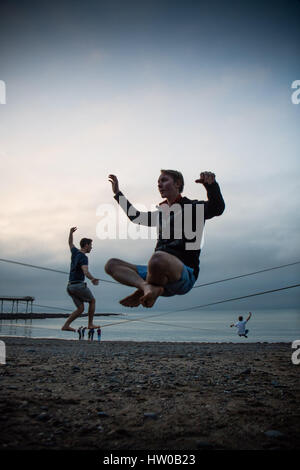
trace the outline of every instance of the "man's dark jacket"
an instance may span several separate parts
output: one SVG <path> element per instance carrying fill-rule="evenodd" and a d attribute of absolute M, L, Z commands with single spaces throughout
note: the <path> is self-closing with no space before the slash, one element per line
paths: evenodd
<path fill-rule="evenodd" d="M 199 259 L 201 250 L 200 247 L 196 249 L 186 249 L 186 242 L 190 243 L 194 240 L 185 237 L 187 230 L 184 230 L 184 224 L 187 218 L 192 227 L 192 231 L 196 233 L 197 224 L 199 221 L 197 215 L 197 205 L 204 205 L 203 209 L 204 221 L 220 215 L 224 212 L 225 205 L 218 183 L 216 182 L 210 184 L 204 184 L 207 191 L 207 201 L 190 200 L 186 197 L 180 197 L 175 204 L 181 206 L 182 213 L 181 216 L 182 225 L 181 238 L 174 237 L 174 213 L 171 206 L 169 214 L 170 234 L 167 238 L 163 238 L 162 222 L 163 218 L 161 207 L 167 202 L 161 203 L 158 211 L 152 212 L 141 212 L 135 209 L 129 201 L 128 201 L 120 190 L 114 197 L 120 205 L 130 220 L 135 223 L 148 226 L 158 226 L 158 238 L 155 251 L 164 251 L 173 255 L 180 259 L 185 265 L 190 267 L 194 270 L 195 278 L 199 276 Z M 191 217 L 183 217 L 188 204 Z"/>

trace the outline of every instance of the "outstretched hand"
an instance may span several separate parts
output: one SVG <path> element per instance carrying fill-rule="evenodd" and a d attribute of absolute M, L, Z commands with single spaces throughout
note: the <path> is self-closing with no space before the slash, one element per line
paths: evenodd
<path fill-rule="evenodd" d="M 202 172 L 199 179 L 195 180 L 196 183 L 209 184 L 211 184 L 215 182 L 215 174 L 211 172 Z"/>
<path fill-rule="evenodd" d="M 74 234 L 73 233 L 77 230 L 77 227 L 71 227 L 70 229 L 70 233 Z"/>
<path fill-rule="evenodd" d="M 118 178 L 114 175 L 110 174 L 109 177 L 109 181 L 110 181 L 112 185 L 112 189 L 115 195 L 116 194 L 119 192 L 119 187 Z"/>

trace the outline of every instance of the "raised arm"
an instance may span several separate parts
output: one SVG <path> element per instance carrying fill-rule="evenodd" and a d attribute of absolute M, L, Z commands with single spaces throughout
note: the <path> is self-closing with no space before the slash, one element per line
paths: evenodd
<path fill-rule="evenodd" d="M 219 186 L 215 179 L 215 174 L 211 172 L 202 172 L 199 179 L 195 180 L 196 183 L 201 183 L 206 188 L 208 200 L 203 204 L 205 204 L 204 211 L 204 219 L 211 219 L 212 217 L 221 215 L 224 211 L 225 205 Z"/>
<path fill-rule="evenodd" d="M 252 314 L 250 311 L 249 314 L 246 320 L 248 322 L 250 319 Z"/>
<path fill-rule="evenodd" d="M 74 247 L 73 240 L 73 234 L 77 229 L 77 227 L 72 227 L 70 230 L 69 235 L 68 242 L 70 249 L 70 250 Z"/>
<path fill-rule="evenodd" d="M 157 221 L 158 211 L 152 212 L 151 211 L 147 212 L 141 212 L 136 209 L 127 199 L 121 191 L 120 192 L 118 178 L 114 175 L 109 175 L 109 181 L 111 182 L 114 195 L 114 199 L 115 199 L 126 214 L 129 219 L 134 223 L 146 226 L 157 226 Z"/>

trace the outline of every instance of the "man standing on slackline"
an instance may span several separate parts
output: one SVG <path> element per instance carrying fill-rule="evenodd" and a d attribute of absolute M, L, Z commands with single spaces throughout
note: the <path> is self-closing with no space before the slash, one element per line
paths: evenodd
<path fill-rule="evenodd" d="M 73 234 L 77 229 L 77 227 L 71 227 L 69 234 L 68 242 L 71 253 L 71 263 L 69 281 L 67 288 L 67 292 L 72 298 L 74 303 L 77 308 L 68 318 L 61 330 L 73 331 L 77 331 L 69 325 L 84 312 L 84 302 L 89 302 L 88 317 L 88 329 L 99 328 L 99 325 L 94 325 L 93 322 L 96 301 L 92 293 L 85 283 L 85 275 L 95 285 L 99 285 L 99 279 L 94 278 L 88 269 L 88 257 L 86 256 L 92 249 L 92 240 L 88 238 L 84 238 L 80 240 L 80 250 L 73 245 Z"/>

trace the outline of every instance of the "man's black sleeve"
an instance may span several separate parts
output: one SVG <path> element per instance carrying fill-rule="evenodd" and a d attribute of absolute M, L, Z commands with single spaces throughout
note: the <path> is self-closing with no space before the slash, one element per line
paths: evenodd
<path fill-rule="evenodd" d="M 146 226 L 156 226 L 157 212 L 141 212 L 134 208 L 134 207 L 126 198 L 120 190 L 114 197 L 114 198 L 126 214 L 129 219 L 134 223 Z"/>
<path fill-rule="evenodd" d="M 204 185 L 207 191 L 208 200 L 204 202 L 204 218 L 205 220 L 213 218 L 215 216 L 220 216 L 224 212 L 225 208 L 225 204 L 218 184 L 219 183 L 215 182 L 211 184 L 206 184 Z"/>

